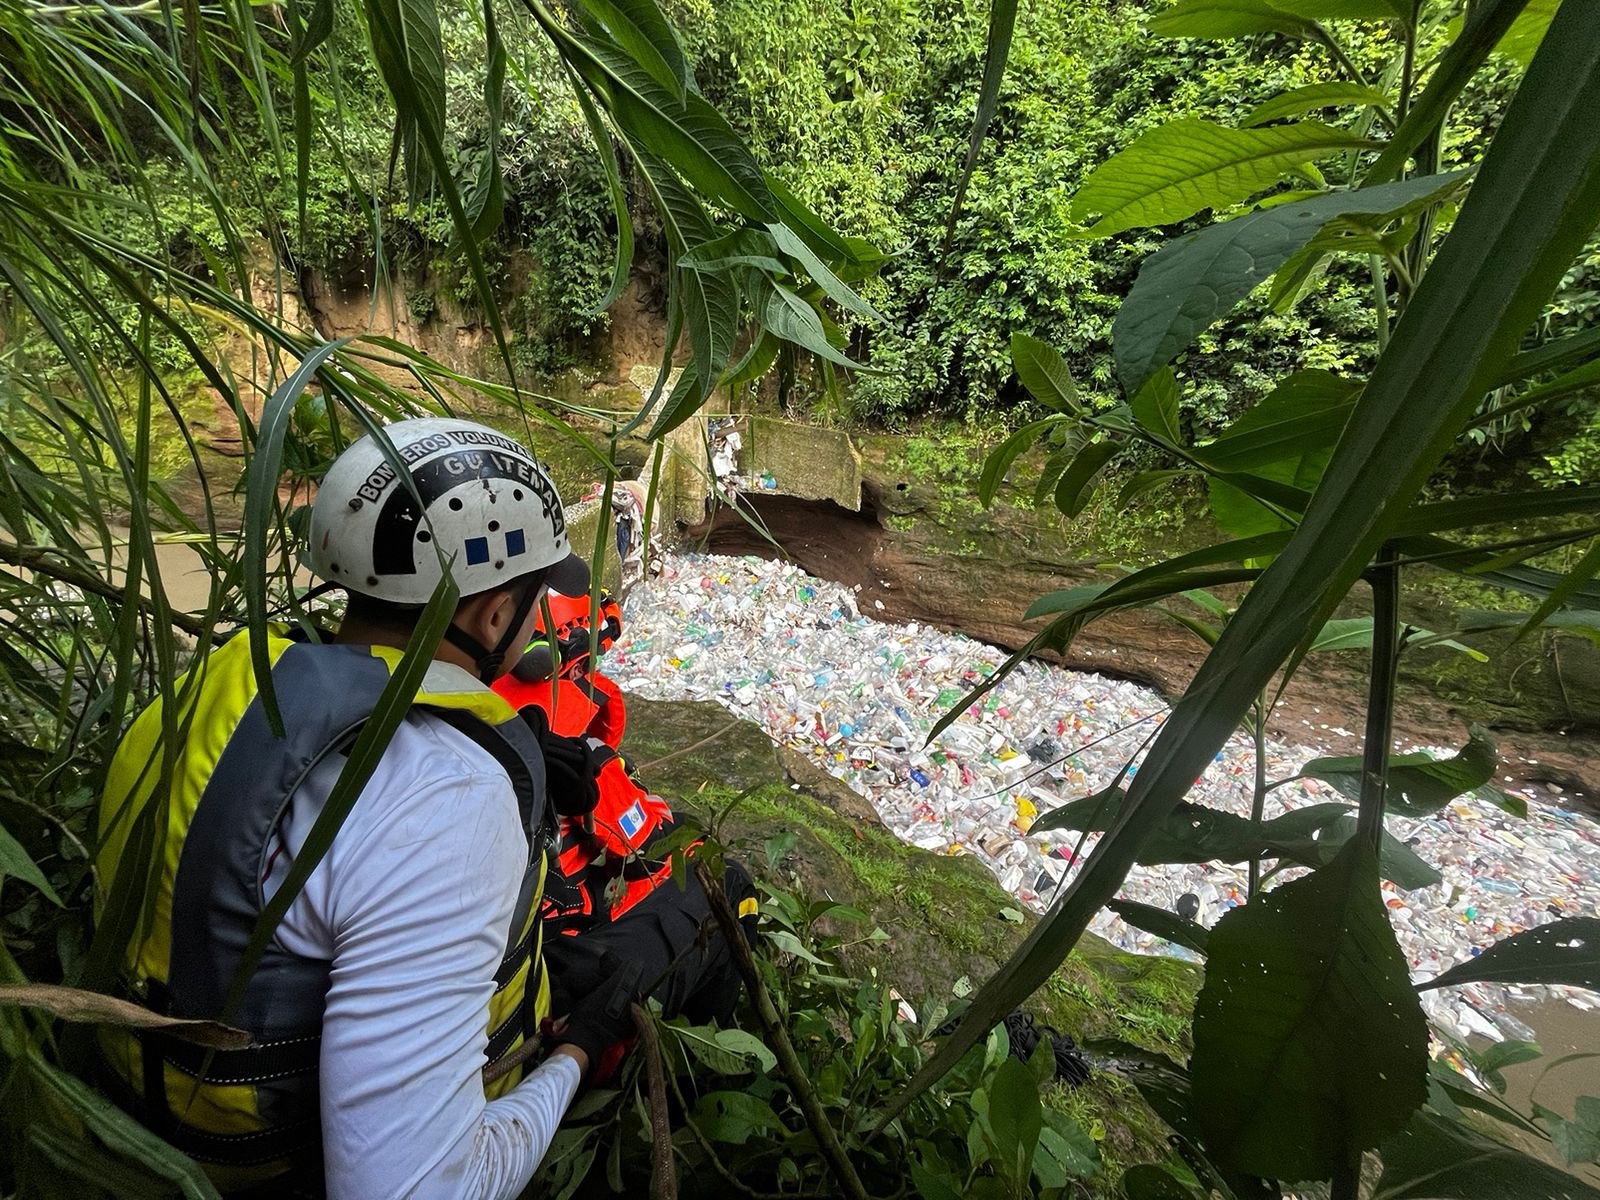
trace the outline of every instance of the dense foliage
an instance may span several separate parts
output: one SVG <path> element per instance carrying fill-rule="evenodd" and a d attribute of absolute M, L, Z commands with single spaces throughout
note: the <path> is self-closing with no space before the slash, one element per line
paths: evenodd
<path fill-rule="evenodd" d="M 841 228 L 893 253 L 870 295 L 887 322 L 857 320 L 847 331 L 854 356 L 882 372 L 854 377 L 846 410 L 858 418 L 897 424 L 925 414 L 1010 410 L 1026 399 L 1011 381 L 1010 330 L 1027 327 L 1063 351 L 1081 383 L 1099 394 L 1114 392 L 1109 326 L 1141 258 L 1159 243 L 1140 229 L 1097 244 L 1078 239 L 1069 199 L 1093 166 L 1146 130 L 1179 115 L 1235 123 L 1272 94 L 1333 78 L 1327 58 L 1293 38 L 1269 35 L 1241 44 L 1151 38 L 1134 0 L 1053 1 L 1023 7 L 998 109 L 947 253 L 943 237 L 983 62 L 986 11 L 963 4 L 882 0 L 795 8 L 761 0 L 712 5 L 683 0 L 673 7 L 698 82 L 771 173 Z M 506 176 L 506 226 L 485 247 L 486 266 L 509 312 L 520 363 L 540 373 L 605 356 L 605 318 L 592 312 L 607 286 L 616 231 L 604 174 L 578 107 L 563 95 L 558 64 L 545 42 L 526 38 L 511 47 L 518 71 L 533 87 L 508 86 L 498 155 Z M 317 97 L 343 142 L 344 161 L 314 160 L 305 236 L 297 229 L 292 178 L 270 186 L 259 220 L 302 263 L 370 287 L 364 264 L 373 252 L 405 276 L 412 316 L 420 322 L 473 308 L 472 284 L 449 236 L 449 215 L 435 199 L 413 208 L 388 177 L 389 111 L 377 74 L 351 71 L 338 94 Z M 1376 348 L 1365 312 L 1370 285 L 1365 267 L 1335 263 L 1291 299 L 1257 295 L 1208 332 L 1179 363 L 1185 420 L 1199 433 L 1216 430 L 1290 368 L 1365 369 Z M 1560 409 L 1486 430 L 1473 439 L 1554 478 L 1581 479 L 1600 459 L 1594 400 L 1578 395 Z M 469 162 L 485 152 L 481 20 L 472 9 L 445 5 L 440 15 L 450 58 L 447 136 Z M 1459 98 L 1442 156 L 1446 165 L 1474 159 L 1515 87 L 1518 63 L 1497 55 Z M 635 268 L 646 303 L 660 304 L 664 252 L 647 189 L 625 179 L 642 240 Z M 1575 264 L 1551 308 L 1548 333 L 1579 327 L 1593 315 L 1600 260 L 1593 251 Z M 1383 27 L 1366 27 L 1349 41 L 1352 60 L 1376 72 L 1398 46 Z M 387 220 L 382 245 L 374 244 L 373 206 Z M 176 181 L 170 198 L 176 212 L 193 208 Z M 785 398 L 799 404 L 819 393 L 815 384 Z"/>
<path fill-rule="evenodd" d="M 1391 754 L 1399 656 L 1442 638 L 1399 618 L 1401 574 L 1424 564 L 1472 576 L 1504 597 L 1531 596 L 1534 610 L 1449 614 L 1458 630 L 1551 626 L 1600 638 L 1598 492 L 1592 485 L 1498 486 L 1490 497 L 1430 502 L 1425 491 L 1463 435 L 1565 400 L 1600 378 L 1600 336 L 1565 324 L 1557 293 L 1600 222 L 1600 133 L 1582 112 L 1600 92 L 1600 26 L 1578 5 L 1502 0 L 1472 6 L 1364 0 L 1183 0 L 1149 22 L 1159 36 L 1225 41 L 1276 33 L 1329 56 L 1332 79 L 1289 89 L 1230 124 L 1179 117 L 1148 129 L 1084 178 L 1070 205 L 1091 239 L 1190 221 L 1209 209 L 1215 218 L 1146 257 L 1113 322 L 1113 359 L 1124 402 L 1107 406 L 1079 391 L 1065 354 L 1020 330 L 1012 335 L 1013 367 L 1048 415 L 1021 428 L 988 458 L 979 486 L 986 503 L 1032 441 L 1049 452 L 1034 494 L 1075 518 L 1116 461 L 1157 461 L 1122 488 L 1122 499 L 1178 477 L 1203 481 L 1223 540 L 1125 575 L 1040 597 L 1027 614 L 1046 622 L 1008 667 L 1044 647 L 1064 649 L 1089 622 L 1121 609 L 1155 605 L 1212 647 L 1196 676 L 1134 770 L 1038 822 L 1103 835 L 1043 924 L 978 994 L 965 1024 L 889 1110 L 913 1098 L 1013 1003 L 1044 983 L 1135 862 L 1248 862 L 1246 901 L 1208 930 L 1163 911 L 1116 903 L 1124 918 L 1207 955 L 1188 1062 L 1156 1061 L 1141 1088 L 1171 1126 L 1186 1165 L 1167 1188 L 1174 1194 L 1275 1196 L 1296 1180 L 1329 1179 L 1334 1200 L 1357 1200 L 1366 1151 L 1379 1152 L 1379 1196 L 1487 1197 L 1514 1173 L 1524 1196 L 1587 1197 L 1593 1189 L 1489 1139 L 1462 1118 L 1468 1107 L 1551 1144 L 1566 1164 L 1594 1161 L 1594 1149 L 1573 1139 L 1591 1116 L 1508 1109 L 1490 1088 L 1430 1061 L 1430 1031 L 1415 992 L 1476 981 L 1600 983 L 1599 920 L 1575 917 L 1517 933 L 1431 980 L 1412 980 L 1381 899 L 1380 879 L 1411 890 L 1439 877 L 1384 830 L 1387 815 L 1426 815 L 1493 779 L 1496 755 L 1481 731 L 1450 761 Z M 1212 437 L 1185 422 L 1186 375 L 1174 365 L 1256 290 L 1287 297 L 1340 258 L 1369 268 L 1366 320 L 1376 352 L 1325 368 L 1291 362 L 1266 394 Z M 1268 821 L 1264 726 L 1284 685 L 1308 653 L 1330 644 L 1371 648 L 1363 756 L 1306 765 L 1348 800 L 1299 807 Z M 1468 169 L 1450 162 L 1451 107 L 1494 54 L 1533 59 L 1500 126 Z M 1257 766 L 1249 819 L 1185 801 L 1197 772 L 1238 726 L 1255 735 Z M 1361 22 L 1383 23 L 1401 44 L 1387 65 L 1364 71 L 1347 51 Z M 1359 583 L 1371 599 L 1371 618 L 1329 621 Z M 1507 540 L 1485 532 L 1511 515 L 1528 522 Z M 1237 607 L 1202 589 L 1248 584 Z M 1464 1152 L 1496 1169 L 1450 1175 Z M 1540 559 L 1566 545 L 1587 547 L 1576 563 Z M 988 680 L 943 718 L 938 730 L 993 684 Z"/>

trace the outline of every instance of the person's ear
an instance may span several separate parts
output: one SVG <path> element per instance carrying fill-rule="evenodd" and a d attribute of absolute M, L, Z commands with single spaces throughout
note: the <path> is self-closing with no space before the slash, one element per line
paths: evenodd
<path fill-rule="evenodd" d="M 512 592 L 507 589 L 493 589 L 469 598 L 463 602 L 458 610 L 454 623 L 483 646 L 490 647 L 497 645 L 514 613 L 515 601 Z"/>

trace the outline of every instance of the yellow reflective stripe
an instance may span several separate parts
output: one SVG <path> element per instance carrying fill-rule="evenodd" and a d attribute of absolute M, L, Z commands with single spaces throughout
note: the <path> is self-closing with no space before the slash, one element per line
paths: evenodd
<path fill-rule="evenodd" d="M 436 662 L 428 668 L 415 700 L 416 704 L 465 711 L 492 725 L 501 724 L 516 717 L 516 710 L 502 697 L 452 664 Z M 371 653 L 387 664 L 392 674 L 403 659 L 403 651 L 392 647 L 371 646 Z"/>
<path fill-rule="evenodd" d="M 759 905 L 757 899 L 753 897 L 749 897 L 740 902 L 737 912 L 739 917 L 755 914 L 759 913 Z"/>

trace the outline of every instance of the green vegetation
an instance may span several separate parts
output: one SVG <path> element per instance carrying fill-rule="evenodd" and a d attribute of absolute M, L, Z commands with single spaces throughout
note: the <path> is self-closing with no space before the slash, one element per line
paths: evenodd
<path fill-rule="evenodd" d="M 973 859 L 935 856 L 902 844 L 885 830 L 860 797 L 794 752 L 775 749 L 757 729 L 730 719 L 717 705 L 631 701 L 628 745 L 652 787 L 685 799 L 687 809 L 709 823 L 737 799 L 720 828 L 731 853 L 754 865 L 767 881 L 799 895 L 830 900 L 867 913 L 886 936 L 866 936 L 871 930 L 825 924 L 850 944 L 837 951 L 849 978 L 895 988 L 920 1016 L 961 1006 L 961 994 L 982 981 L 1026 932 L 1026 926 L 1000 914 L 1022 915 L 985 869 Z M 1126 1039 L 1159 1054 L 1186 1054 L 1188 1013 L 1199 983 L 1196 971 L 1182 962 L 1128 955 L 1089 937 L 1029 1006 L 1040 1018 L 1083 1039 Z M 1164 1128 L 1125 1080 L 1099 1073 L 1083 1089 L 1047 1095 L 1077 1121 L 1098 1147 L 1102 1173 L 1091 1182 L 1094 1193 L 1112 1196 L 1123 1168 L 1164 1153 Z M 774 989 L 788 996 L 792 985 L 779 980 Z M 663 759 L 688 745 L 691 752 Z"/>
<path fill-rule="evenodd" d="M 1496 753 L 1482 730 L 1452 760 L 1390 755 L 1400 655 L 1464 632 L 1549 625 L 1600 638 L 1594 488 L 1501 486 L 1491 496 L 1432 501 L 1424 489 L 1465 433 L 1574 394 L 1594 381 L 1600 340 L 1581 330 L 1519 352 L 1531 328 L 1548 329 L 1548 303 L 1600 218 L 1600 141 L 1570 97 L 1600 93 L 1600 28 L 1576 8 L 1486 3 L 1452 24 L 1448 5 L 1359 6 L 1184 0 L 1150 22 L 1162 36 L 1228 39 L 1271 31 L 1328 54 L 1340 83 L 1288 90 L 1233 127 L 1182 118 L 1148 130 L 1086 178 L 1071 204 L 1090 238 L 1186 220 L 1208 208 L 1225 216 L 1148 257 L 1116 316 L 1112 350 L 1126 402 L 1109 407 L 1080 392 L 1063 353 L 1021 330 L 1011 336 L 1014 370 L 1045 412 L 989 454 L 977 490 L 989 504 L 1024 450 L 1038 442 L 1047 454 L 1035 491 L 1071 518 L 1084 511 L 1114 460 L 1145 468 L 1121 487 L 1120 507 L 1144 488 L 1182 477 L 1204 485 L 1224 542 L 1039 599 L 1028 614 L 1049 621 L 1010 662 L 944 717 L 936 732 L 1029 653 L 1064 648 L 1093 619 L 1123 609 L 1155 605 L 1212 648 L 1132 777 L 1052 812 L 1037 825 L 1104 832 L 1090 860 L 1035 934 L 980 991 L 963 1026 L 888 1109 L 891 1115 L 933 1083 L 1003 1013 L 1046 981 L 1134 864 L 1210 858 L 1249 863 L 1248 900 L 1208 931 L 1165 912 L 1117 903 L 1125 918 L 1207 955 L 1187 1064 L 1161 1060 L 1138 1086 L 1184 1143 L 1184 1164 L 1159 1184 L 1171 1195 L 1272 1194 L 1295 1180 L 1329 1179 L 1334 1200 L 1357 1200 L 1367 1151 L 1379 1151 L 1378 1195 L 1490 1195 L 1491 1179 L 1438 1179 L 1467 1148 L 1519 1175 L 1527 1195 L 1593 1195 L 1593 1189 L 1489 1139 L 1463 1119 L 1464 1106 L 1548 1143 L 1564 1165 L 1594 1161 L 1584 1116 L 1518 1111 L 1468 1077 L 1429 1061 L 1427 1024 L 1379 895 L 1380 877 L 1414 888 L 1440 876 L 1384 831 L 1386 815 L 1425 815 L 1494 778 Z M 1170 365 L 1261 285 L 1284 297 L 1342 255 L 1368 266 L 1375 361 L 1369 374 L 1301 365 L 1215 435 L 1186 428 L 1185 381 Z M 1264 821 L 1268 791 L 1263 730 L 1283 681 L 1312 650 L 1363 644 L 1371 649 L 1364 755 L 1305 767 L 1355 803 L 1316 804 Z M 1579 917 L 1508 938 L 1419 989 L 1538 978 L 1592 986 L 1599 921 Z M 1497 134 L 1470 171 L 1446 169 L 1448 111 L 1495 48 L 1529 49 L 1550 28 Z M 1454 629 L 1435 634 L 1400 619 L 1402 575 L 1425 563 L 1534 600 L 1534 609 L 1447 613 Z M 1252 817 L 1244 819 L 1184 802 L 1193 778 L 1236 727 L 1255 735 L 1257 766 Z M 1342 17 L 1388 21 L 1402 44 L 1387 68 L 1364 74 L 1345 49 Z M 1372 596 L 1371 617 L 1330 621 L 1358 581 Z M 1516 516 L 1537 520 L 1523 537 L 1495 543 L 1485 531 Z M 1355 107 L 1353 124 L 1297 119 L 1304 111 Z M 1249 584 L 1237 607 L 1202 589 Z M 1269 889 L 1265 883 L 1290 863 L 1312 873 Z M 1558 552 L 1588 546 L 1574 563 Z"/>
<path fill-rule="evenodd" d="M 858 1171 L 887 1193 L 1270 1197 L 1309 1177 L 1354 1200 L 1371 1150 L 1382 1197 L 1592 1196 L 1594 1190 L 1459 1119 L 1468 1108 L 1574 1163 L 1597 1145 L 1596 1110 L 1525 1113 L 1463 1075 L 1428 1062 L 1423 1018 L 1377 896 L 1379 872 L 1427 872 L 1384 839 L 1384 816 L 1483 786 L 1495 765 L 1481 738 L 1441 765 L 1388 755 L 1397 661 L 1425 636 L 1398 619 L 1399 590 L 1413 569 L 1450 570 L 1484 592 L 1483 612 L 1447 612 L 1437 634 L 1600 630 L 1595 227 L 1600 201 L 1600 26 L 1579 0 L 1106 0 L 972 8 L 882 0 L 796 11 L 761 0 L 673 5 L 681 37 L 651 0 L 441 7 L 432 0 L 62 6 L 25 0 L 0 15 L 0 823 L 0 976 L 19 989 L 0 1012 L 0 1192 L 30 1196 L 215 1194 L 199 1169 L 93 1091 L 86 1037 L 27 986 L 61 982 L 106 999 L 130 932 L 143 922 L 178 718 L 116 877 L 96 877 L 89 817 L 111 748 L 133 712 L 156 696 L 180 713 L 219 631 L 243 622 L 260 649 L 269 611 L 308 621 L 293 568 L 309 488 L 348 439 L 399 414 L 463 410 L 563 446 L 613 485 L 627 453 L 689 420 L 716 390 L 747 387 L 834 418 L 922 425 L 889 466 L 926 491 L 953 558 L 980 559 L 995 535 L 994 496 L 1078 522 L 1069 533 L 1143 569 L 1042 599 L 1037 647 L 1061 646 L 1101 613 L 1163 601 L 1213 649 L 1133 777 L 1060 812 L 1105 837 L 1043 921 L 1014 920 L 973 863 L 936 863 L 775 783 L 708 775 L 707 802 L 743 801 L 750 854 L 830 872 L 873 910 L 862 922 L 808 908 L 835 899 L 827 879 L 778 886 L 764 978 L 781 1014 L 755 1013 L 771 1045 L 800 1042 L 825 1093 L 820 1119 L 801 1075 L 755 1078 L 756 1040 L 664 1027 L 675 1080 L 692 1057 L 739 1086 L 707 1091 L 669 1144 L 707 1188 L 746 1173 L 772 1192 L 859 1194 Z M 1206 855 L 1313 868 L 1184 939 L 1207 948 L 1208 973 L 1106 953 L 1082 935 L 1134 863 L 1197 850 L 1186 790 L 1233 728 L 1264 725 L 1275 683 L 1327 632 L 1372 650 L 1366 757 L 1317 767 L 1354 802 L 1294 830 L 1257 818 L 1207 834 Z M 580 433 L 521 386 L 594 352 L 606 310 L 629 289 L 661 317 L 667 352 L 643 413 Z M 1089 1036 L 1113 1073 L 1068 1097 L 987 1049 L 996 1020 L 1022 1000 Z M 318 294 L 377 295 L 402 276 L 411 320 L 463 327 L 488 380 L 390 338 L 317 334 Z M 1504 943 L 1428 986 L 1539 977 L 1593 986 L 1599 926 L 1585 919 Z M 336 789 L 352 802 L 408 703 L 457 596 L 443 584 Z M 573 1186 L 612 1186 L 643 1120 L 624 1096 L 551 1164 Z M 1143 495 L 1170 509 L 1206 504 L 1227 540 L 1155 563 L 1130 509 Z M 964 977 L 974 993 L 955 1035 L 893 1021 L 891 985 L 944 1005 Z M 175 609 L 157 546 L 173 536 L 193 543 L 209 570 L 204 604 Z M 899 981 L 880 979 L 846 927 L 881 928 L 905 957 Z M 338 802 L 294 866 L 302 880 L 337 834 Z M 1360 630 L 1330 621 L 1363 579 L 1374 603 Z"/>

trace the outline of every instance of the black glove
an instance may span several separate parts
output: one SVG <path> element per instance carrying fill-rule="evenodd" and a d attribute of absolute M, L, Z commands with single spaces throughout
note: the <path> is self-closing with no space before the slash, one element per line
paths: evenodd
<path fill-rule="evenodd" d="M 527 705 L 519 713 L 538 738 L 545 763 L 547 795 L 554 810 L 563 817 L 581 817 L 593 812 L 599 800 L 598 772 L 603 764 L 596 761 L 594 753 L 585 739 L 564 737 L 550 730 L 544 710 L 536 705 Z"/>
<path fill-rule="evenodd" d="M 638 961 L 624 961 L 609 953 L 602 964 L 606 972 L 600 983 L 587 995 L 578 999 L 563 1028 L 558 1026 L 554 1033 L 555 1041 L 574 1045 L 585 1051 L 592 1069 L 598 1066 L 609 1048 L 632 1037 L 635 1031 L 631 1005 L 638 1002 L 642 969 Z"/>

